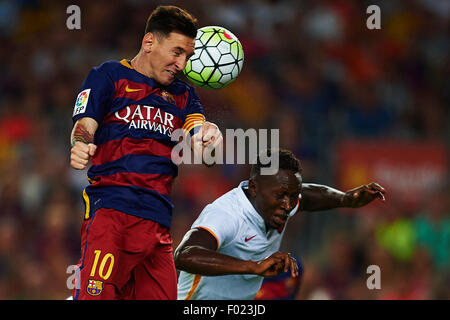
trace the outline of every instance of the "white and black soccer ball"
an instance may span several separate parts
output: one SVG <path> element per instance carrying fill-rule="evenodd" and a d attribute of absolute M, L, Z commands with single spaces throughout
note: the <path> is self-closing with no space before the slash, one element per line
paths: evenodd
<path fill-rule="evenodd" d="M 244 53 L 241 43 L 235 35 L 225 28 L 217 26 L 206 26 L 198 30 L 195 42 L 195 50 L 194 54 L 189 60 L 183 72 L 192 83 L 203 88 L 218 89 L 225 87 L 236 79 L 242 70 L 244 59 Z"/>

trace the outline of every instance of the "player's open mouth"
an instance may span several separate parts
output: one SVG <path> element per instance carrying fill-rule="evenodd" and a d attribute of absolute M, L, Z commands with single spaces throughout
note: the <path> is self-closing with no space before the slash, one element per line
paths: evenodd
<path fill-rule="evenodd" d="M 168 73 L 173 77 L 175 77 L 175 73 L 173 71 L 167 70 Z"/>
<path fill-rule="evenodd" d="M 279 215 L 273 217 L 275 218 L 273 218 L 274 222 L 278 225 L 281 225 L 285 223 L 287 219 L 288 216 L 277 216 Z"/>

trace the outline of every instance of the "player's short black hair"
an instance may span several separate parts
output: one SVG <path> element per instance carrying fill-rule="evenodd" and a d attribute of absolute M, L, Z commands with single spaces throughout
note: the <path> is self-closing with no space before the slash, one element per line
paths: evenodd
<path fill-rule="evenodd" d="M 186 11 L 176 6 L 159 6 L 152 11 L 147 21 L 145 29 L 145 35 L 149 32 L 155 32 L 166 37 L 172 32 L 176 31 L 189 37 L 194 38 L 196 37 L 198 27 L 198 23 L 196 18 Z"/>
<path fill-rule="evenodd" d="M 261 172 L 261 168 L 266 167 L 270 167 L 270 163 L 268 164 L 262 164 L 260 159 L 261 155 L 264 155 L 270 158 L 270 157 L 274 156 L 274 157 L 278 156 L 279 160 L 279 169 L 290 170 L 296 173 L 302 174 L 302 169 L 300 161 L 294 154 L 291 150 L 283 149 L 276 150 L 268 149 L 261 152 L 260 153 L 257 158 L 256 163 L 252 165 L 250 175 L 252 179 L 256 178 Z"/>

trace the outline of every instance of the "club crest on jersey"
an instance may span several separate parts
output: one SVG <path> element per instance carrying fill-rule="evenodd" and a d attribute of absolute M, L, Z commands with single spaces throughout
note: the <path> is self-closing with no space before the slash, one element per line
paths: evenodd
<path fill-rule="evenodd" d="M 175 105 L 176 103 L 176 101 L 173 95 L 164 90 L 162 90 L 161 93 L 162 98 L 166 101 L 170 103 Z"/>
<path fill-rule="evenodd" d="M 102 293 L 103 287 L 103 282 L 101 281 L 90 279 L 88 282 L 87 288 L 86 289 L 88 293 L 89 294 L 93 296 L 97 296 Z"/>

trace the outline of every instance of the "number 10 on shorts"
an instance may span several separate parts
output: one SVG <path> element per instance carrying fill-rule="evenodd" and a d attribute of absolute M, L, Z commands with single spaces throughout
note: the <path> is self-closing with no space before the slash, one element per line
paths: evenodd
<path fill-rule="evenodd" d="M 100 265 L 98 269 L 98 274 L 103 280 L 107 280 L 110 276 L 113 269 L 114 263 L 114 258 L 113 254 L 109 253 L 106 253 L 101 260 Z M 93 264 L 91 270 L 90 275 L 91 277 L 95 277 L 97 269 L 97 266 L 100 259 L 101 254 L 101 250 L 95 250 L 94 253 L 95 255 Z M 106 268 L 105 268 L 107 264 L 108 264 L 107 270 Z"/>

